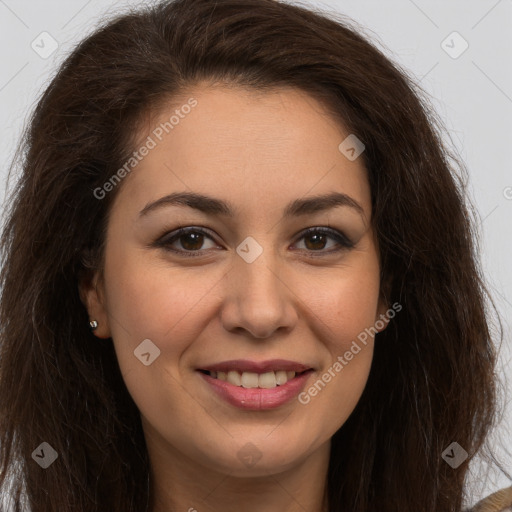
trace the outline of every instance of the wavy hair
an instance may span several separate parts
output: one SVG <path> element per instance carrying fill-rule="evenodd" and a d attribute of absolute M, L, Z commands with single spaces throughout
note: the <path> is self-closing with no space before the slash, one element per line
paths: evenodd
<path fill-rule="evenodd" d="M 464 169 L 442 144 L 440 124 L 417 84 L 344 18 L 276 0 L 169 0 L 125 13 L 103 23 L 71 52 L 39 99 L 17 152 L 23 170 L 11 195 L 1 241 L 2 256 L 0 318 L 0 488 L 8 491 L 17 512 L 26 502 L 33 512 L 151 512 L 152 501 L 148 488 L 150 469 L 139 413 L 124 384 L 112 344 L 99 342 L 88 328 L 88 316 L 78 292 L 79 281 L 102 267 L 106 227 L 112 203 L 123 183 L 99 201 L 92 191 L 104 184 L 134 151 L 134 135 L 143 119 L 197 83 L 218 83 L 264 91 L 286 86 L 302 90 L 323 103 L 335 119 L 365 143 L 364 161 L 371 189 L 372 221 L 380 247 L 382 287 L 390 303 L 397 302 L 404 308 L 376 339 L 373 363 L 364 393 L 349 419 L 333 436 L 328 475 L 329 508 L 333 512 L 460 512 L 469 462 L 483 445 L 496 413 L 495 348 L 491 339 L 487 296 L 478 259 L 476 231 L 465 194 Z M 471 456 L 455 470 L 440 458 L 443 450 L 456 440 Z M 31 455 L 42 442 L 48 442 L 58 454 L 58 461 L 43 471 Z"/>

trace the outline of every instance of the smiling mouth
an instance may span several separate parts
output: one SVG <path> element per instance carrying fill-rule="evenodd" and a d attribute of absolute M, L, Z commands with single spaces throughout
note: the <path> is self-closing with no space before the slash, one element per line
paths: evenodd
<path fill-rule="evenodd" d="M 271 389 L 283 385 L 299 376 L 314 370 L 311 369 L 300 372 L 280 370 L 276 371 L 269 371 L 264 373 L 246 372 L 241 372 L 236 370 L 232 370 L 227 372 L 218 371 L 198 370 L 202 373 L 216 379 L 227 382 L 235 386 L 250 389 L 258 388 L 263 389 Z"/>

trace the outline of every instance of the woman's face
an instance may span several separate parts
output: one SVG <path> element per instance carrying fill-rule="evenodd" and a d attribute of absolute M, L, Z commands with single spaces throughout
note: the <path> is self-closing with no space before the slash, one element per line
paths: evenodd
<path fill-rule="evenodd" d="M 347 158 L 338 147 L 348 135 L 312 97 L 292 89 L 261 93 L 244 89 L 200 86 L 170 106 L 140 135 L 139 160 L 123 180 L 109 217 L 103 278 L 84 287 L 90 318 L 98 320 L 97 336 L 112 338 L 125 383 L 139 409 L 150 454 L 163 458 L 177 457 L 213 470 L 250 476 L 278 473 L 328 449 L 330 438 L 343 425 L 360 398 L 369 373 L 374 339 L 360 335 L 379 320 L 387 308 L 379 298 L 379 256 L 371 225 L 370 191 L 362 158 Z M 225 381 L 222 374 L 206 376 L 206 369 L 226 372 Z M 187 228 L 185 232 L 175 237 L 177 228 Z"/>

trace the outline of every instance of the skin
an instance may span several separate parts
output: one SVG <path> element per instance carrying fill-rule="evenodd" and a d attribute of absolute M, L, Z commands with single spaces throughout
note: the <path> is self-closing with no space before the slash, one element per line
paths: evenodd
<path fill-rule="evenodd" d="M 315 367 L 304 389 L 316 382 L 350 346 L 363 330 L 373 325 L 389 307 L 380 297 L 378 245 L 371 224 L 370 190 L 362 158 L 350 162 L 337 148 L 349 133 L 331 118 L 319 102 L 302 92 L 286 88 L 263 93 L 241 88 L 200 84 L 162 109 L 161 117 L 140 130 L 141 140 L 192 96 L 198 103 L 124 179 L 109 216 L 104 269 L 79 287 L 90 318 L 99 321 L 95 336 L 112 339 L 127 388 L 139 408 L 151 463 L 155 511 L 226 512 L 243 511 L 326 511 L 326 480 L 331 438 L 353 411 L 367 382 L 373 351 L 373 339 L 305 406 L 296 399 L 274 410 L 248 411 L 232 406 L 216 395 L 195 369 L 230 359 L 289 359 Z M 181 191 L 196 192 L 230 202 L 237 211 L 233 218 L 206 214 L 189 207 L 168 206 L 138 215 L 148 204 L 168 194 Z M 334 192 L 347 194 L 362 207 L 362 213 L 346 205 L 292 218 L 282 217 L 289 201 Z M 175 250 L 203 253 L 197 257 L 180 256 L 153 244 L 181 226 L 203 227 L 209 234 L 198 241 L 186 236 L 168 243 Z M 340 247 L 334 238 L 301 237 L 304 228 L 327 226 L 346 235 L 355 245 L 351 248 Z M 254 238 L 264 251 L 253 263 L 247 263 L 235 250 L 248 235 Z M 160 349 L 160 356 L 146 367 L 133 353 L 143 339 L 149 339 Z M 261 458 L 251 467 L 237 457 L 245 443 L 253 443 Z"/>

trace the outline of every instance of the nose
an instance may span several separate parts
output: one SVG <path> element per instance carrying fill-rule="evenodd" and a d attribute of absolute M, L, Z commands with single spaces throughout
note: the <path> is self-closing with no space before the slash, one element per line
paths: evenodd
<path fill-rule="evenodd" d="M 240 333 L 244 332 L 252 337 L 260 339 L 271 337 L 276 331 L 289 332 L 293 329 L 298 319 L 296 304 L 297 298 L 292 289 L 292 284 L 280 275 L 278 267 L 271 259 L 265 257 L 265 251 L 256 261 L 249 263 L 240 258 L 235 261 L 234 265 L 225 277 L 225 297 L 221 312 L 221 321 L 223 326 L 227 331 Z"/>

